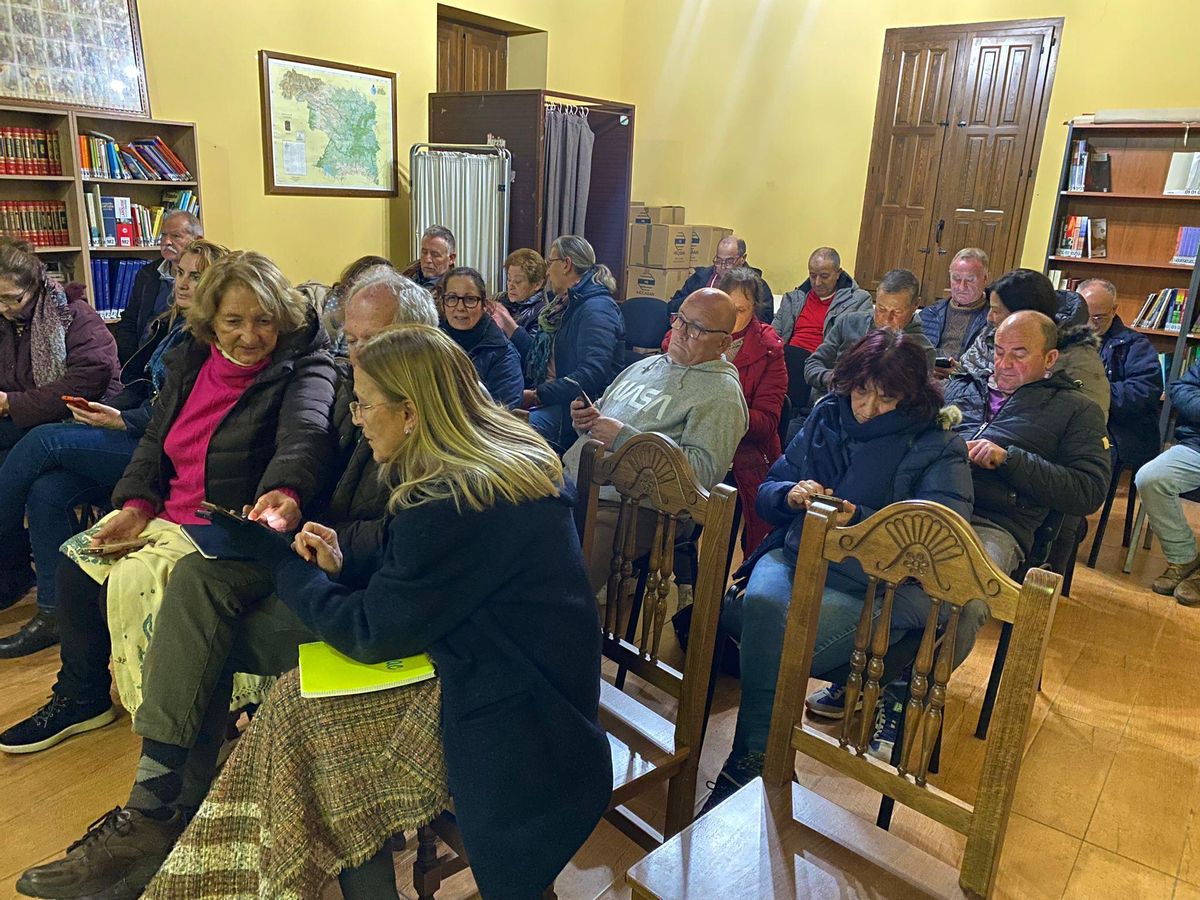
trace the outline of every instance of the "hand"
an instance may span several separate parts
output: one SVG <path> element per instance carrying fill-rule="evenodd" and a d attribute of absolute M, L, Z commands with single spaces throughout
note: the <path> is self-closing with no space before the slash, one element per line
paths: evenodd
<path fill-rule="evenodd" d="M 285 536 L 258 522 L 217 514 L 206 515 L 202 509 L 200 515 L 209 519 L 212 525 L 226 532 L 235 546 L 248 557 L 270 567 L 292 557 L 292 542 Z"/>
<path fill-rule="evenodd" d="M 90 402 L 87 409 L 81 409 L 74 406 L 67 407 L 74 419 L 82 424 L 115 430 L 125 430 L 125 424 L 120 411 L 113 407 L 96 402 Z"/>
<path fill-rule="evenodd" d="M 491 304 L 491 316 L 496 325 L 510 338 L 514 334 L 518 327 L 517 323 L 508 310 L 499 302 Z"/>
<path fill-rule="evenodd" d="M 97 547 L 105 544 L 122 542 L 132 540 L 140 536 L 150 520 L 142 511 L 134 508 L 128 508 L 122 510 L 106 522 L 92 538 L 90 543 L 90 547 Z"/>
<path fill-rule="evenodd" d="M 7 392 L 0 391 L 0 416 L 8 415 L 10 412 L 10 406 Z"/>
<path fill-rule="evenodd" d="M 996 469 L 1008 459 L 1008 451 L 994 443 L 985 439 L 967 441 L 969 459 L 973 465 L 988 469 Z"/>
<path fill-rule="evenodd" d="M 536 390 L 524 389 L 520 408 L 527 410 L 539 406 L 539 401 Z"/>
<path fill-rule="evenodd" d="M 786 498 L 788 507 L 795 511 L 808 508 L 815 497 L 819 494 L 827 493 L 826 488 L 811 479 L 796 483 L 789 491 Z"/>
<path fill-rule="evenodd" d="M 301 520 L 301 512 L 298 504 L 292 497 L 280 490 L 272 490 L 262 495 L 253 507 L 244 507 L 243 512 L 251 521 L 260 522 L 279 532 L 292 532 Z"/>
<path fill-rule="evenodd" d="M 299 556 L 307 562 L 314 563 L 323 571 L 332 577 L 336 577 L 343 568 L 344 557 L 340 548 L 336 530 L 314 522 L 307 522 L 295 537 L 293 548 Z"/>
<path fill-rule="evenodd" d="M 569 409 L 573 426 L 577 432 L 584 433 L 591 429 L 593 424 L 600 416 L 599 411 L 592 405 L 586 404 L 581 398 L 577 398 L 571 402 Z"/>
<path fill-rule="evenodd" d="M 840 527 L 848 524 L 855 514 L 857 509 L 856 505 L 848 501 L 842 500 L 842 510 L 835 515 L 835 525 Z"/>

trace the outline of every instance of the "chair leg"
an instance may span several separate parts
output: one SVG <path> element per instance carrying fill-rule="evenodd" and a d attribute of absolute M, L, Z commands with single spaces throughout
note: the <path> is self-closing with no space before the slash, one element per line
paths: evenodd
<path fill-rule="evenodd" d="M 1003 622 L 1001 627 L 1001 631 L 992 668 L 985 691 L 985 695 L 975 733 L 975 737 L 980 740 L 986 739 L 1006 657 L 1011 638 L 1012 628 L 1011 623 Z"/>
<path fill-rule="evenodd" d="M 1111 479 L 1108 493 L 1104 503 L 1098 523 L 1096 533 L 1093 539 L 1087 561 L 1087 566 L 1094 569 L 1098 557 L 1102 540 L 1105 533 L 1120 480 L 1122 470 L 1118 466 Z M 1128 516 L 1127 518 L 1126 532 L 1128 529 Z"/>
<path fill-rule="evenodd" d="M 1124 523 L 1123 538 L 1121 546 L 1125 548 L 1130 545 L 1137 495 L 1135 480 L 1136 473 L 1131 471 Z"/>
<path fill-rule="evenodd" d="M 1063 577 L 1062 595 L 1069 597 L 1073 580 L 1073 574 L 1077 559 L 1080 545 L 1085 536 L 1082 532 L 1086 527 L 1086 518 L 1081 524 L 1081 531 L 1080 538 L 1076 541 L 1066 562 Z"/>
<path fill-rule="evenodd" d="M 435 894 L 441 884 L 440 860 L 438 854 L 438 839 L 432 827 L 424 826 L 417 829 L 418 848 L 416 858 L 413 865 L 413 887 L 417 892 L 419 900 L 434 900 Z"/>
<path fill-rule="evenodd" d="M 631 643 L 635 640 L 648 578 L 648 563 L 639 573 L 629 620 L 624 637 L 626 641 Z M 623 691 L 628 671 L 627 667 L 619 666 L 614 681 L 614 686 L 619 690 Z"/>
<path fill-rule="evenodd" d="M 1131 541 L 1128 547 L 1124 564 L 1122 568 L 1123 573 L 1127 574 L 1131 573 L 1135 556 L 1141 539 L 1141 533 L 1146 521 L 1146 515 L 1143 504 L 1139 504 L 1131 537 Z"/>

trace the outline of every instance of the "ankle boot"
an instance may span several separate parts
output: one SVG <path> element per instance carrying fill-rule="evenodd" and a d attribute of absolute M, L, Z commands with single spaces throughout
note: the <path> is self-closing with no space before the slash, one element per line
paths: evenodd
<path fill-rule="evenodd" d="M 0 565 L 0 610 L 7 609 L 24 597 L 35 584 L 35 577 L 31 566 L 27 561 L 22 564 Z"/>
<path fill-rule="evenodd" d="M 29 655 L 58 643 L 59 639 L 55 612 L 39 609 L 35 616 L 15 633 L 0 639 L 0 658 L 16 658 Z"/>

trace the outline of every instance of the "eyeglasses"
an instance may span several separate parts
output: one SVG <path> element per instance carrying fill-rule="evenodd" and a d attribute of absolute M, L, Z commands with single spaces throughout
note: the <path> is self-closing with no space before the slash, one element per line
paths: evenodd
<path fill-rule="evenodd" d="M 673 329 L 679 331 L 689 340 L 694 340 L 709 334 L 716 334 L 729 335 L 730 331 L 706 328 L 687 319 L 679 313 L 675 313 L 670 316 L 670 324 Z"/>
<path fill-rule="evenodd" d="M 547 257 L 545 260 L 546 265 L 548 266 L 554 263 L 565 261 L 565 258 L 560 256 L 561 257 L 552 257 L 554 258 Z"/>
<path fill-rule="evenodd" d="M 445 307 L 450 308 L 457 307 L 460 303 L 465 308 L 469 310 L 478 307 L 483 300 L 483 298 L 477 295 L 468 295 L 446 294 L 443 297 L 443 303 Z"/>
<path fill-rule="evenodd" d="M 712 261 L 714 266 L 720 268 L 728 268 L 734 266 L 742 257 L 739 255 L 734 257 L 723 257 L 715 256 Z"/>
<path fill-rule="evenodd" d="M 0 296 L 0 307 L 11 308 L 16 308 L 22 306 L 29 294 L 28 290 L 23 292 L 4 294 Z"/>
<path fill-rule="evenodd" d="M 1090 315 L 1089 318 L 1092 323 L 1098 324 L 1102 321 L 1114 315 L 1113 313 L 1104 313 L 1106 314 L 1094 315 Z"/>
<path fill-rule="evenodd" d="M 349 409 L 354 419 L 362 420 L 364 412 L 383 406 L 391 405 L 396 401 L 383 401 L 371 404 L 364 404 L 356 400 L 349 403 Z"/>

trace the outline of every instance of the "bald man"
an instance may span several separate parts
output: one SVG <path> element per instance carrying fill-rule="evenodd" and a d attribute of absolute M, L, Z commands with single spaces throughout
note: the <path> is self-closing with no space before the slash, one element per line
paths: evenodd
<path fill-rule="evenodd" d="M 668 313 L 678 312 L 683 301 L 697 290 L 707 287 L 717 287 L 724 275 L 736 268 L 747 267 L 760 277 L 761 284 L 755 308 L 755 317 L 770 324 L 774 314 L 774 298 L 761 270 L 747 263 L 747 246 L 745 240 L 734 234 L 724 238 L 719 242 L 711 265 L 696 268 L 681 288 L 672 298 L 668 306 Z"/>
<path fill-rule="evenodd" d="M 737 313 L 730 297 L 719 289 L 703 288 L 691 294 L 671 318 L 672 337 L 667 353 L 639 361 L 622 371 L 596 402 L 580 397 L 571 403 L 572 424 L 580 437 L 564 456 L 564 469 L 577 478 L 581 450 L 588 439 L 600 440 L 606 450 L 615 451 L 636 435 L 650 430 L 667 436 L 680 446 L 698 480 L 708 489 L 718 483 L 729 469 L 737 446 L 749 426 L 748 412 L 736 368 L 721 356 L 730 344 Z M 609 547 L 618 512 L 614 490 L 602 490 L 597 522 L 595 563 L 588 561 L 593 590 L 598 590 L 608 576 L 608 561 L 599 549 Z M 653 531 L 653 517 L 646 517 L 646 528 L 639 521 L 638 554 L 648 550 Z"/>

